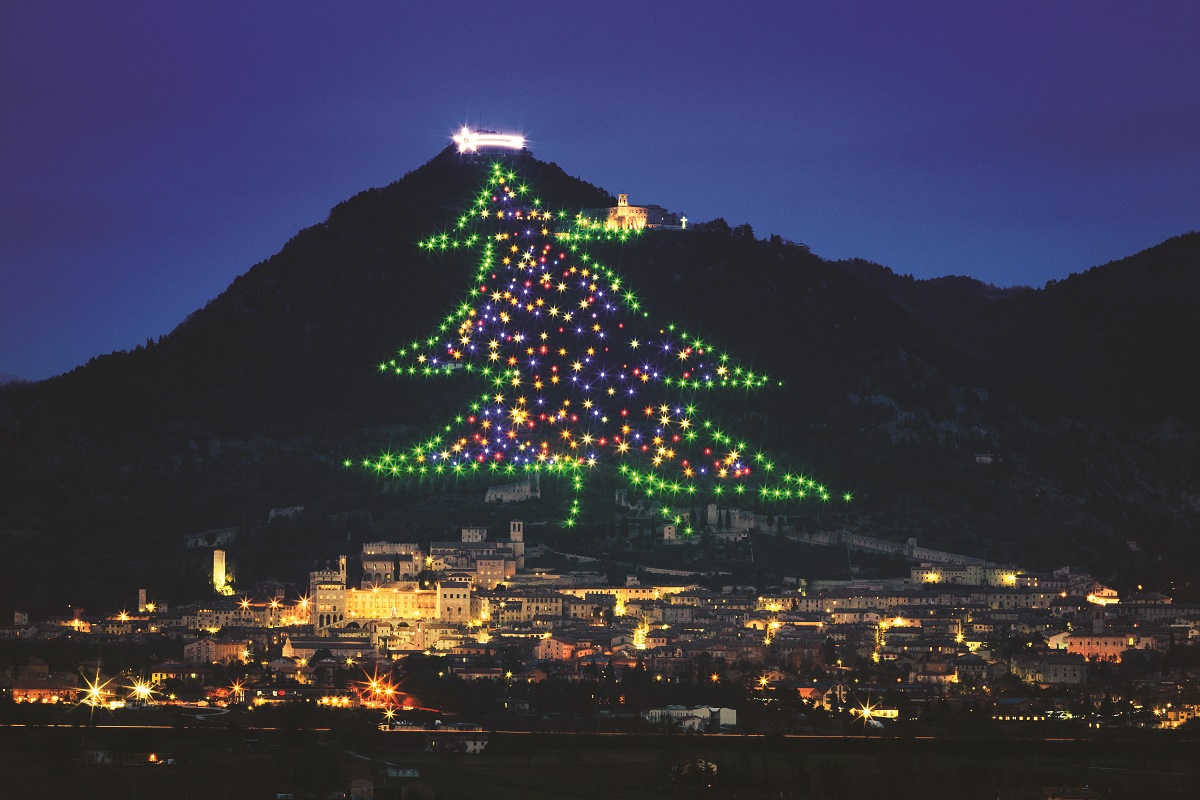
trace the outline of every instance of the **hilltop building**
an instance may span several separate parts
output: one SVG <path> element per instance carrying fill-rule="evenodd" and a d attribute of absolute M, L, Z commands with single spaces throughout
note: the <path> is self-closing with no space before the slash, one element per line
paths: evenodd
<path fill-rule="evenodd" d="M 488 488 L 484 499 L 486 503 L 504 502 L 520 502 L 532 499 L 540 498 L 540 474 L 534 473 L 519 482 L 495 485 Z"/>
<path fill-rule="evenodd" d="M 630 205 L 627 194 L 618 194 L 618 205 L 605 210 L 605 228 L 612 230 L 667 229 L 686 229 L 686 218 L 657 205 L 652 204 L 641 206 Z"/>

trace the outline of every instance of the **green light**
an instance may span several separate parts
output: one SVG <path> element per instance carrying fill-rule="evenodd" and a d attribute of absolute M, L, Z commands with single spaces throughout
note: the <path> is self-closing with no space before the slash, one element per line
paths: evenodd
<path fill-rule="evenodd" d="M 379 364 L 379 372 L 431 377 L 476 376 L 497 395 L 485 394 L 441 429 L 456 455 L 436 437 L 408 454 L 365 461 L 364 466 L 381 472 L 478 474 L 485 463 L 489 474 L 545 473 L 568 475 L 574 492 L 583 492 L 583 472 L 612 465 L 638 490 L 653 495 L 706 492 L 719 497 L 729 485 L 739 495 L 756 489 L 765 498 L 790 498 L 793 483 L 799 497 L 806 482 L 789 474 L 780 485 L 764 480 L 776 467 L 766 453 L 749 448 L 699 414 L 695 404 L 644 420 L 590 403 L 607 389 L 609 402 L 621 404 L 628 369 L 607 346 L 627 342 L 645 368 L 629 393 L 630 411 L 639 407 L 636 395 L 657 390 L 672 410 L 691 398 L 689 392 L 763 387 L 768 377 L 734 361 L 699 336 L 674 323 L 652 326 L 631 284 L 604 263 L 603 247 L 613 248 L 644 232 L 606 229 L 604 215 L 593 217 L 562 208 L 547 214 L 533 190 L 504 159 L 494 161 L 484 184 L 449 221 L 453 228 L 427 236 L 417 243 L 424 252 L 458 251 L 477 280 L 438 325 L 434 335 L 399 350 L 400 359 Z M 561 280 L 544 259 L 546 278 L 529 282 L 521 272 L 540 272 L 539 255 L 568 252 Z M 517 419 L 517 413 L 550 411 L 566 398 L 576 403 L 568 412 Z M 630 426 L 639 443 L 661 435 L 654 451 L 631 447 Z M 724 485 L 702 465 L 714 463 L 734 480 Z M 513 230 L 519 212 L 542 223 Z M 729 450 L 700 455 L 702 439 Z M 544 315 L 551 307 L 564 325 L 558 328 Z M 740 468 L 746 461 L 755 465 L 754 478 Z M 589 416 L 576 411 L 586 399 Z M 572 520 L 580 512 L 577 499 L 571 509 Z M 508 390 L 515 396 L 505 402 L 499 393 Z M 585 363 L 583 369 L 568 371 L 572 363 Z M 555 438 L 561 430 L 572 447 Z M 829 492 L 809 482 L 826 499 Z M 595 346 L 584 359 L 583 346 Z M 613 425 L 625 427 L 619 437 Z"/>

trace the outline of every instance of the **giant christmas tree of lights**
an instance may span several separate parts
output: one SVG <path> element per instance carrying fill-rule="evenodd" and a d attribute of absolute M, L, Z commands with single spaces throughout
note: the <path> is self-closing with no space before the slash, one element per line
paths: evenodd
<path fill-rule="evenodd" d="M 606 228 L 604 221 L 544 208 L 508 163 L 496 161 L 489 170 L 486 184 L 452 229 L 419 242 L 429 257 L 474 262 L 471 292 L 429 336 L 401 348 L 395 358 L 379 365 L 380 372 L 403 376 L 466 377 L 483 385 L 484 391 L 436 435 L 400 451 L 382 453 L 357 463 L 382 477 L 424 480 L 476 476 L 519 478 L 535 474 L 566 477 L 576 493 L 563 524 L 574 527 L 581 513 L 578 495 L 589 472 L 608 466 L 632 489 L 661 502 L 664 516 L 672 517 L 671 503 L 727 502 L 743 496 L 766 502 L 832 499 L 828 489 L 811 478 L 781 470 L 767 454 L 735 438 L 701 413 L 697 400 L 705 391 L 758 389 L 768 382 L 767 376 L 739 364 L 706 341 L 674 325 L 655 325 L 626 280 L 588 253 L 590 245 L 632 239 L 641 231 Z M 691 524 L 676 514 L 685 534 L 692 533 Z"/>

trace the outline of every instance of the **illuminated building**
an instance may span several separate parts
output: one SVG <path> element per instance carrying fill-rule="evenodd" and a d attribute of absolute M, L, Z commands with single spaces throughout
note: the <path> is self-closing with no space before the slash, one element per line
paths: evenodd
<path fill-rule="evenodd" d="M 1072 634 L 1067 639 L 1067 653 L 1077 654 L 1094 661 L 1120 661 L 1123 653 L 1128 650 L 1166 650 L 1169 643 L 1169 636 L 1166 640 L 1153 634 L 1091 633 Z"/>
<path fill-rule="evenodd" d="M 309 578 L 309 587 L 310 607 L 314 617 L 314 627 L 318 629 L 325 628 L 342 622 L 346 615 L 345 603 L 346 585 L 346 555 L 339 556 L 337 569 L 328 569 L 311 572 Z"/>
<path fill-rule="evenodd" d="M 227 583 L 225 552 L 221 549 L 214 549 L 213 554 L 212 581 L 214 589 L 219 592 L 223 592 Z"/>
<path fill-rule="evenodd" d="M 604 227 L 611 230 L 637 230 L 647 228 L 683 228 L 686 224 L 686 220 L 658 205 L 634 206 L 629 204 L 627 194 L 618 194 L 618 205 L 608 209 Z"/>
<path fill-rule="evenodd" d="M 472 587 L 468 581 L 447 581 L 438 584 L 437 591 L 437 617 L 443 621 L 455 623 L 467 623 L 471 618 Z"/>
<path fill-rule="evenodd" d="M 63 703 L 74 702 L 79 698 L 80 690 L 78 677 L 71 673 L 51 672 L 45 662 L 35 657 L 13 678 L 10 685 L 12 701 L 18 703 Z"/>
<path fill-rule="evenodd" d="M 247 653 L 253 651 L 253 644 L 247 640 L 239 640 L 210 637 L 191 642 L 184 646 L 184 661 L 190 664 L 200 664 L 229 663 L 234 661 L 243 660 Z"/>

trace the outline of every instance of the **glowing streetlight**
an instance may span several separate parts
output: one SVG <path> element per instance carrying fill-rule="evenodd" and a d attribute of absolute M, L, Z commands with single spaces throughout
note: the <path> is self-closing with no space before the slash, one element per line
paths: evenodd
<path fill-rule="evenodd" d="M 130 687 L 132 698 L 142 703 L 146 703 L 150 701 L 154 692 L 153 685 L 151 682 L 135 679 Z"/>

